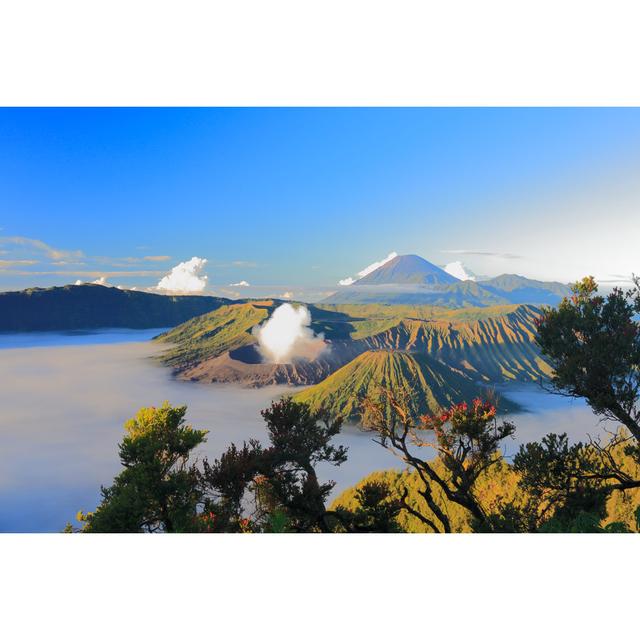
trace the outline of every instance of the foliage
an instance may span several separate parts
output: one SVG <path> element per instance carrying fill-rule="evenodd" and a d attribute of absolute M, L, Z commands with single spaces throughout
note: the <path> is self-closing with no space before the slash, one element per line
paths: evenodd
<path fill-rule="evenodd" d="M 205 441 L 206 431 L 194 429 L 183 422 L 187 406 L 173 407 L 165 402 L 160 408 L 151 407 L 140 409 L 134 418 L 125 424 L 126 435 L 119 447 L 121 463 L 125 468 L 115 479 L 112 487 L 102 488 L 102 501 L 95 512 L 79 515 L 84 524 L 83 532 L 181 532 L 194 530 L 197 506 L 201 496 L 196 469 L 189 464 L 189 457 L 194 448 Z"/>
<path fill-rule="evenodd" d="M 353 486 L 342 492 L 330 505 L 330 509 L 339 511 L 354 512 L 358 510 L 357 492 L 362 486 L 373 483 L 386 488 L 390 499 L 402 503 L 403 499 L 409 504 L 410 510 L 401 508 L 394 519 L 401 531 L 412 533 L 434 533 L 434 529 L 412 512 L 426 512 L 422 495 L 423 482 L 417 472 L 409 469 L 404 471 L 394 470 L 376 471 L 368 475 Z M 504 504 L 512 504 L 519 508 L 521 496 L 518 487 L 518 478 L 508 463 L 500 457 L 496 463 L 487 469 L 477 480 L 475 486 L 475 494 L 487 513 L 496 513 Z M 467 533 L 476 530 L 476 524 L 473 517 L 468 510 L 456 503 L 449 501 L 439 485 L 429 480 L 434 501 L 448 516 L 452 533 Z M 449 474 L 440 460 L 435 459 L 431 464 L 440 476 L 448 478 Z"/>
<path fill-rule="evenodd" d="M 203 470 L 200 474 L 200 484 L 202 488 L 204 505 L 201 517 L 202 532 L 238 532 L 243 530 L 249 521 L 245 513 L 245 495 L 250 488 L 254 488 L 258 486 L 257 470 L 262 451 L 259 441 L 252 440 L 239 448 L 233 444 L 217 459 L 211 465 L 206 458 L 203 462 Z"/>
<path fill-rule="evenodd" d="M 533 498 L 532 514 L 540 515 L 553 506 L 556 515 L 544 527 L 571 529 L 566 520 L 580 521 L 580 526 L 591 531 L 605 517 L 609 518 L 605 528 L 621 529 L 620 523 L 606 515 L 606 504 L 626 507 L 622 522 L 629 524 L 634 497 L 627 492 L 640 487 L 640 408 L 638 404 L 640 399 L 640 281 L 634 279 L 635 288 L 624 292 L 617 287 L 607 296 L 596 295 L 599 287 L 591 276 L 571 286 L 573 296 L 564 299 L 557 309 L 546 309 L 538 321 L 538 341 L 544 354 L 549 358 L 554 370 L 551 378 L 552 390 L 565 395 L 585 398 L 596 414 L 623 424 L 627 431 L 619 430 L 602 443 L 599 438 L 569 446 L 566 437 L 548 436 L 540 443 L 533 443 L 522 448 L 513 463 L 523 474 L 522 482 L 527 486 Z M 591 525 L 588 518 L 577 516 L 590 513 Z"/>
<path fill-rule="evenodd" d="M 334 510 L 339 515 L 340 523 L 345 531 L 387 533 L 393 533 L 402 532 L 403 530 L 397 519 L 402 507 L 401 501 L 393 496 L 387 486 L 380 482 L 368 481 L 355 488 L 355 493 L 354 497 L 355 507 L 350 510 L 338 508 Z"/>
<path fill-rule="evenodd" d="M 521 447 L 513 462 L 514 469 L 520 476 L 520 486 L 528 497 L 528 522 L 524 530 L 576 530 L 581 526 L 590 531 L 597 525 L 616 529 L 616 520 L 620 519 L 626 526 L 634 522 L 630 514 L 621 512 L 619 493 L 640 487 L 640 483 L 636 480 L 640 475 L 638 448 L 636 444 L 629 444 L 630 435 L 621 428 L 605 444 L 593 439 L 587 443 L 569 444 L 566 434 L 549 434 L 539 443 L 529 443 Z M 628 503 L 633 493 L 622 499 L 622 504 Z"/>
<path fill-rule="evenodd" d="M 334 446 L 330 441 L 340 432 L 342 420 L 330 418 L 327 412 L 311 410 L 307 405 L 295 402 L 290 398 L 284 398 L 262 412 L 266 425 L 270 446 L 264 447 L 257 441 L 246 442 L 241 449 L 233 445 L 218 459 L 211 464 L 205 460 L 201 478 L 205 497 L 205 513 L 213 515 L 216 525 L 212 530 L 221 531 L 239 531 L 247 520 L 254 531 L 277 531 L 288 530 L 297 532 L 330 531 L 336 526 L 336 516 L 327 512 L 325 504 L 334 482 L 319 482 L 316 470 L 317 464 L 341 465 L 346 459 L 346 449 L 342 446 Z"/>
<path fill-rule="evenodd" d="M 498 448 L 501 441 L 514 433 L 515 426 L 508 422 L 497 423 L 495 406 L 477 397 L 470 406 L 465 403 L 454 404 L 442 414 L 425 416 L 416 425 L 404 396 L 397 397 L 382 389 L 379 398 L 370 398 L 364 401 L 364 420 L 378 436 L 378 442 L 395 453 L 418 475 L 422 482 L 419 492 L 423 500 L 422 509 L 416 509 L 407 501 L 408 493 L 402 495 L 402 506 L 434 531 L 451 532 L 451 521 L 446 510 L 436 500 L 433 491 L 434 486 L 439 487 L 447 501 L 463 507 L 483 527 L 491 527 L 491 520 L 476 492 L 477 481 L 484 472 L 499 461 Z M 417 454 L 423 448 L 428 448 L 435 452 L 439 466 Z M 392 408 L 391 420 L 387 416 L 387 406 Z"/>
<path fill-rule="evenodd" d="M 453 533 L 478 532 L 590 532 L 594 533 L 640 531 L 640 489 L 611 493 L 605 501 L 606 516 L 600 518 L 596 512 L 580 509 L 561 509 L 555 512 L 556 505 L 532 523 L 527 521 L 532 498 L 520 481 L 522 476 L 505 459 L 500 459 L 480 475 L 475 485 L 475 493 L 488 516 L 490 526 L 484 527 L 463 507 L 449 501 L 436 483 L 430 482 L 434 499 L 441 509 L 446 510 Z M 356 493 L 364 484 L 375 483 L 386 487 L 391 499 L 401 500 L 406 494 L 406 500 L 413 510 L 424 511 L 424 501 L 422 497 L 423 481 L 415 471 L 386 470 L 373 472 L 340 494 L 329 507 L 334 511 L 355 512 L 358 508 Z M 408 510 L 402 508 L 395 518 L 401 530 L 410 533 L 434 533 L 433 529 Z M 618 453 L 622 464 L 636 465 L 621 449 Z M 441 476 L 448 474 L 438 459 L 432 462 Z M 601 510 L 601 504 L 596 502 L 596 509 Z M 582 503 L 588 510 L 590 505 Z"/>
<path fill-rule="evenodd" d="M 538 322 L 538 342 L 544 354 L 552 360 L 554 371 L 551 380 L 554 390 L 572 396 L 585 398 L 596 414 L 622 423 L 636 439 L 640 441 L 640 408 L 638 404 L 640 388 L 640 324 L 637 319 L 640 309 L 640 282 L 635 279 L 635 288 L 625 292 L 617 288 L 606 297 L 597 294 L 598 288 L 593 277 L 588 277 L 572 286 L 573 296 L 564 299 L 557 309 L 547 308 Z"/>
<path fill-rule="evenodd" d="M 606 516 L 606 492 L 602 490 L 601 483 L 593 477 L 598 467 L 597 457 L 592 449 L 580 443 L 570 445 L 566 435 L 549 434 L 540 441 L 521 446 L 513 461 L 514 470 L 520 475 L 519 485 L 527 497 L 527 506 L 522 510 L 521 529 L 526 531 L 545 530 L 556 530 L 559 526 L 568 529 L 584 527 L 590 530 Z"/>

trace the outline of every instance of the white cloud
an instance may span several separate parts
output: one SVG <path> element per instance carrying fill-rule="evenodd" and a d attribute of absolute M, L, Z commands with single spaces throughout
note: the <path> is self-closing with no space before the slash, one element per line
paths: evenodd
<path fill-rule="evenodd" d="M 398 256 L 397 252 L 391 252 L 387 257 L 381 260 L 375 262 L 369 265 L 362 270 L 358 272 L 357 277 L 348 277 L 344 279 L 340 280 L 338 284 L 344 286 L 348 286 L 353 284 L 359 280 L 377 269 Z"/>
<path fill-rule="evenodd" d="M 204 258 L 194 257 L 191 260 L 183 262 L 173 267 L 170 273 L 161 279 L 156 288 L 158 290 L 175 293 L 199 293 L 203 292 L 207 285 L 208 276 L 200 275 L 208 261 Z"/>
<path fill-rule="evenodd" d="M 227 286 L 234 287 L 249 287 L 250 285 L 246 280 L 242 280 L 242 281 L 236 283 L 232 283 Z"/>
<path fill-rule="evenodd" d="M 468 281 L 466 280 L 475 281 L 477 276 L 470 270 L 460 261 L 455 261 L 445 265 L 444 270 L 451 275 L 463 281 Z"/>
<path fill-rule="evenodd" d="M 258 340 L 259 350 L 263 357 L 270 362 L 283 364 L 290 363 L 296 358 L 314 359 L 327 348 L 322 335 L 315 335 L 310 327 L 311 317 L 307 307 L 301 305 L 295 308 L 290 303 L 284 303 L 277 308 L 266 322 L 254 329 L 254 334 Z"/>
<path fill-rule="evenodd" d="M 282 294 L 281 295 L 280 297 L 284 299 L 291 299 L 294 297 L 294 293 L 291 291 L 287 291 Z"/>

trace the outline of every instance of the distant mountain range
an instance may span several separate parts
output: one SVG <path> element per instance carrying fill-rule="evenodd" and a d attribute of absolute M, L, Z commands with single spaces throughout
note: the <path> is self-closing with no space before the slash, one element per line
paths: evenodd
<path fill-rule="evenodd" d="M 14 292 L 0 292 L 0 331 L 52 331 L 82 329 L 113 328 L 149 328 L 175 326 L 193 317 L 216 309 L 231 302 L 223 298 L 203 296 L 171 296 L 120 289 L 93 284 L 84 284 L 47 288 L 35 288 Z"/>
<path fill-rule="evenodd" d="M 571 295 L 571 291 L 567 285 L 557 282 L 547 282 L 529 279 L 522 276 L 510 274 L 506 274 L 485 280 L 478 284 L 484 289 L 508 299 L 512 303 L 526 303 L 556 305 L 565 297 Z"/>
<path fill-rule="evenodd" d="M 0 331 L 55 331 L 80 329 L 173 327 L 224 306 L 242 305 L 247 300 L 231 300 L 213 296 L 164 295 L 91 284 L 46 288 L 32 288 L 21 291 L 0 293 Z M 416 255 L 396 256 L 352 285 L 343 287 L 322 302 L 330 305 L 349 304 L 425 305 L 448 308 L 487 307 L 514 304 L 543 304 L 554 305 L 571 292 L 568 287 L 560 283 L 531 280 L 517 275 L 504 275 L 481 281 L 459 280 L 439 267 Z"/>
<path fill-rule="evenodd" d="M 560 283 L 532 280 L 516 275 L 503 275 L 478 282 L 471 280 L 460 280 L 439 267 L 416 255 L 401 255 L 392 259 L 351 285 L 345 286 L 322 301 L 331 304 L 363 304 L 374 303 L 397 304 L 426 304 L 456 308 L 472 306 L 488 306 L 525 303 L 554 305 L 570 293 L 569 286 Z"/>

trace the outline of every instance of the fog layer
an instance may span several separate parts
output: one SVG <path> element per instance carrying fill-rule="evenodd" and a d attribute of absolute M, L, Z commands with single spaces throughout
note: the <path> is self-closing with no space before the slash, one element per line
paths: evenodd
<path fill-rule="evenodd" d="M 178 381 L 150 359 L 161 348 L 147 341 L 110 344 L 89 344 L 86 336 L 70 346 L 68 336 L 60 336 L 63 346 L 37 346 L 30 348 L 8 348 L 11 338 L 4 335 L 0 358 L 0 531 L 60 531 L 68 521 L 74 522 L 77 510 L 94 510 L 99 500 L 100 485 L 109 485 L 120 469 L 117 448 L 123 434 L 122 424 L 142 406 L 157 405 L 165 401 L 188 405 L 187 419 L 193 426 L 209 429 L 208 441 L 198 452 L 198 456 L 216 457 L 233 441 L 240 443 L 251 438 L 265 439 L 265 431 L 259 413 L 273 399 L 289 391 L 287 387 L 270 387 L 256 390 L 217 385 L 204 385 Z M 528 389 L 520 389 L 512 396 L 518 401 L 536 408 L 536 412 L 511 416 L 518 428 L 516 440 L 507 443 L 505 454 L 513 455 L 519 442 L 537 439 L 549 431 L 567 431 L 575 438 L 583 437 L 586 431 L 597 432 L 596 420 L 584 403 L 573 403 Z M 356 482 L 371 471 L 400 466 L 399 460 L 371 440 L 371 436 L 347 425 L 338 440 L 349 447 L 348 461 L 339 468 L 321 468 L 322 475 L 337 482 L 333 495 Z M 45 340 L 40 336 L 18 337 L 20 346 L 55 343 L 55 337 L 51 333 Z M 130 340 L 139 336 L 148 341 L 149 332 L 128 332 L 124 338 Z M 105 335 L 96 335 L 95 340 L 105 342 Z"/>

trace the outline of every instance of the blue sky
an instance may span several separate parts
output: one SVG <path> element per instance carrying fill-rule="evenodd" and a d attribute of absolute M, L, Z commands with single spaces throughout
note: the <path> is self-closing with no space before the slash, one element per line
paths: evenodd
<path fill-rule="evenodd" d="M 276 294 L 286 290 L 330 291 L 338 281 L 391 253 L 417 253 L 440 265 L 459 259 L 479 274 L 518 273 L 537 278 L 569 280 L 591 272 L 603 281 L 628 278 L 632 270 L 640 272 L 637 245 L 640 229 L 640 109 L 57 109 L 0 109 L 0 290 L 60 284 L 106 276 L 110 283 L 142 288 L 153 286 L 175 265 L 195 256 L 206 259 L 207 291 L 229 290 L 226 285 L 244 280 L 253 285 L 242 292 Z"/>

